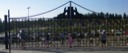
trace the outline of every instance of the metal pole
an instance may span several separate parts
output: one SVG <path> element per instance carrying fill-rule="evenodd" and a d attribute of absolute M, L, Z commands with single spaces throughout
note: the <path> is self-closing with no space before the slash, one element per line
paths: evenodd
<path fill-rule="evenodd" d="M 71 6 L 72 1 L 70 1 L 70 20 L 72 16 L 71 13 L 71 8 L 72 4 Z"/>
<path fill-rule="evenodd" d="M 9 23 L 8 27 L 9 31 L 9 53 L 11 53 L 11 41 L 10 30 L 10 10 L 8 10 L 8 19 Z"/>
<path fill-rule="evenodd" d="M 28 21 L 29 19 L 29 11 L 30 7 L 27 7 L 28 11 Z"/>
<path fill-rule="evenodd" d="M 71 31 L 71 19 L 72 15 L 71 12 L 72 14 L 71 9 L 72 6 L 71 5 L 72 1 L 70 1 L 70 19 L 69 24 L 70 22 L 69 28 L 70 26 L 70 33 Z"/>
<path fill-rule="evenodd" d="M 4 41 L 5 45 L 5 49 L 8 49 L 8 35 L 7 28 L 8 30 L 7 23 L 7 15 L 4 15 L 5 21 L 5 43 Z"/>
<path fill-rule="evenodd" d="M 28 26 L 27 27 L 29 32 L 29 11 L 30 7 L 27 7 L 28 11 Z"/>

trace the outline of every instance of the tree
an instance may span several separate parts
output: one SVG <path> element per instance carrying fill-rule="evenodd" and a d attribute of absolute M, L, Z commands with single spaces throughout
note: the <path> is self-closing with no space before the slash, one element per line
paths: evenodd
<path fill-rule="evenodd" d="M 124 20 L 125 19 L 127 19 L 127 16 L 125 12 L 123 15 Z"/>
<path fill-rule="evenodd" d="M 0 20 L 0 33 L 4 31 L 4 25 L 1 19 Z"/>

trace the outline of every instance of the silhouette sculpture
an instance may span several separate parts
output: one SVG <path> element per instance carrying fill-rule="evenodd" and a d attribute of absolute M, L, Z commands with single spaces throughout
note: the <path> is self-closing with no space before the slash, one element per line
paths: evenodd
<path fill-rule="evenodd" d="M 70 19 L 70 11 L 71 13 L 71 19 L 79 19 L 83 18 L 83 15 L 78 12 L 76 6 L 75 8 L 71 6 L 70 8 L 70 5 L 67 9 L 65 6 L 64 11 L 64 12 L 60 14 L 56 17 L 54 18 L 57 19 Z M 70 10 L 71 7 L 71 12 Z"/>

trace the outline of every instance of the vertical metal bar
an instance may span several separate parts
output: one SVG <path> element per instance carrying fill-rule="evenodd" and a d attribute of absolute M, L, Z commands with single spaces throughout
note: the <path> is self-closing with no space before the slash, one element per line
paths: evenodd
<path fill-rule="evenodd" d="M 11 41 L 10 30 L 10 10 L 8 10 L 8 19 L 9 23 L 8 27 L 9 31 L 9 53 L 11 53 Z"/>
<path fill-rule="evenodd" d="M 7 15 L 4 15 L 5 21 L 5 49 L 8 49 L 8 34 L 7 29 L 8 31 L 7 22 Z"/>
<path fill-rule="evenodd" d="M 71 33 L 71 21 L 72 16 L 71 12 L 72 14 L 71 9 L 72 5 L 72 1 L 70 1 L 70 17 L 69 26 L 70 30 L 69 30 Z"/>
<path fill-rule="evenodd" d="M 71 6 L 72 2 L 71 0 L 70 2 L 70 20 L 71 18 L 71 8 L 72 4 Z"/>
<path fill-rule="evenodd" d="M 36 43 L 37 47 L 39 47 L 39 34 L 40 28 L 39 24 L 39 20 L 38 18 L 37 27 L 37 32 Z"/>
<path fill-rule="evenodd" d="M 52 44 L 54 40 L 53 41 L 54 35 L 54 26 L 53 28 L 54 23 L 53 20 L 55 19 L 51 19 L 51 27 L 53 27 L 52 32 L 52 36 L 51 47 L 53 47 L 53 44 Z"/>
<path fill-rule="evenodd" d="M 12 41 L 13 43 L 11 46 L 14 48 L 15 46 L 14 45 L 16 44 L 13 44 L 16 42 Z M 15 29 L 14 21 L 13 23 L 13 19 L 10 20 L 12 20 L 12 24 L 14 27 Z M 13 29 L 12 32 L 15 32 Z M 17 40 L 16 39 L 16 41 L 17 41 Z"/>
<path fill-rule="evenodd" d="M 53 19 L 54 24 L 54 28 L 53 31 L 54 31 L 53 35 L 54 33 L 53 38 L 53 48 L 55 43 L 54 37 L 55 39 L 55 36 L 56 32 L 55 34 L 56 26 L 56 21 L 55 23 L 56 19 Z"/>
<path fill-rule="evenodd" d="M 43 47 L 44 42 L 43 38 L 44 40 L 44 37 L 41 37 L 42 41 L 41 39 L 41 47 Z M 45 27 L 44 24 L 45 24 L 44 19 L 43 17 L 42 20 L 42 27 L 40 28 Z M 42 35 L 44 36 L 44 29 L 42 29 L 43 33 Z"/>
<path fill-rule="evenodd" d="M 95 38 L 96 39 L 95 33 L 96 27 L 94 23 L 93 22 L 94 26 L 93 33 L 94 38 L 93 36 L 93 42 L 92 46 L 95 46 L 96 44 Z M 95 22 L 96 20 L 97 19 L 92 20 Z"/>
<path fill-rule="evenodd" d="M 122 30 L 122 46 L 124 46 L 124 37 L 123 39 L 124 33 L 124 26 L 123 28 L 124 22 L 123 24 L 124 20 L 125 19 L 121 20 L 121 22 L 122 26 L 121 24 Z"/>
<path fill-rule="evenodd" d="M 115 37 L 116 39 L 115 34 L 115 30 L 117 29 L 114 28 L 115 22 L 114 25 L 113 26 L 114 30 L 113 37 L 114 43 L 113 41 L 114 45 L 112 46 L 116 46 L 116 41 Z M 114 22 L 116 21 L 114 20 L 116 19 L 112 20 Z"/>
<path fill-rule="evenodd" d="M 67 25 L 67 31 L 69 33 L 70 30 L 69 30 L 69 20 L 67 19 L 67 23 L 68 23 L 68 25 Z M 69 43 L 65 46 L 68 47 Z M 68 34 L 67 34 L 68 35 Z"/>
<path fill-rule="evenodd" d="M 52 34 L 51 31 L 51 19 L 50 17 L 48 23 L 49 21 L 49 30 L 48 31 L 50 34 L 49 33 L 50 39 Z M 51 41 L 53 40 L 50 40 L 49 43 L 49 47 L 51 47 Z"/>
<path fill-rule="evenodd" d="M 80 22 L 80 24 L 79 31 L 80 29 L 79 34 L 80 32 L 79 37 L 79 47 L 81 47 L 81 43 L 82 39 L 80 36 L 81 36 L 81 31 L 82 33 L 81 29 L 82 31 L 81 27 L 82 29 L 81 24 L 81 18 L 79 22 Z"/>
<path fill-rule="evenodd" d="M 118 46 L 118 42 L 117 39 L 118 41 L 117 36 L 117 28 L 115 28 L 116 31 L 114 35 L 116 36 L 114 37 L 116 41 L 115 42 L 115 46 Z M 119 26 L 116 26 L 116 21 L 118 19 L 114 19 L 114 28 L 115 26 L 117 27 Z"/>
<path fill-rule="evenodd" d="M 83 29 L 82 33 L 83 31 L 83 38 L 84 36 L 82 43 L 83 41 L 83 47 L 85 47 L 85 23 L 84 25 L 85 21 L 85 18 L 83 21 L 83 26 L 82 24 Z"/>
<path fill-rule="evenodd" d="M 85 29 L 84 25 L 85 27 L 84 22 L 85 18 L 82 22 L 82 29 L 83 27 L 82 34 L 83 38 L 82 42 L 83 44 L 83 48 L 85 45 L 85 41 L 84 43 L 85 39 Z"/>
<path fill-rule="evenodd" d="M 125 26 L 126 22 L 127 18 L 126 20 L 125 18 L 123 26 L 124 25 L 125 25 L 124 28 L 125 35 L 124 35 L 123 39 L 124 37 L 124 46 L 126 46 L 126 34 L 127 36 L 126 32 L 128 31 L 125 30 L 126 28 L 126 24 Z"/>
<path fill-rule="evenodd" d="M 92 29 L 91 30 L 92 27 L 90 22 L 89 25 L 89 31 L 91 35 L 91 31 Z M 91 45 L 90 40 L 91 37 L 89 35 L 89 46 L 88 44 L 89 48 L 91 46 L 90 43 Z M 88 19 L 91 20 L 93 19 Z"/>
<path fill-rule="evenodd" d="M 122 28 L 121 33 L 122 31 L 121 35 L 121 39 L 122 45 L 120 46 L 123 46 L 123 34 L 124 36 L 123 31 L 123 23 L 124 19 L 123 19 L 119 22 L 121 22 L 121 30 Z"/>
<path fill-rule="evenodd" d="M 14 19 L 15 20 L 15 29 L 14 29 L 16 31 L 19 30 L 17 28 L 18 27 L 18 22 L 17 21 L 18 19 Z M 16 42 L 16 46 L 17 48 L 20 47 L 19 44 Z M 17 40 L 16 40 L 17 41 Z"/>
<path fill-rule="evenodd" d="M 29 11 L 30 7 L 27 7 L 28 11 L 28 16 L 27 27 L 28 32 L 27 33 L 28 37 L 30 35 L 30 31 L 29 26 L 30 28 L 29 24 L 30 25 L 29 15 Z M 31 40 L 27 39 L 26 43 L 30 41 Z M 29 46 L 30 46 L 30 45 L 29 44 Z"/>
<path fill-rule="evenodd" d="M 127 42 L 126 44 L 127 40 L 126 41 L 127 34 L 127 30 L 125 30 L 125 34 L 124 37 L 125 37 L 124 40 L 124 44 L 126 47 Z M 124 23 L 125 24 L 127 24 L 126 21 L 127 23 L 127 18 Z M 126 29 L 126 25 L 125 25 L 124 29 Z"/>
<path fill-rule="evenodd" d="M 86 33 L 85 42 L 86 40 L 85 45 L 86 43 L 85 47 L 87 47 L 87 43 L 88 33 L 87 35 L 88 31 L 88 28 L 86 28 L 86 30 L 87 32 Z M 87 20 L 86 18 L 84 24 L 85 22 L 86 26 L 87 27 L 88 26 L 87 23 L 90 24 L 88 22 L 88 18 Z"/>

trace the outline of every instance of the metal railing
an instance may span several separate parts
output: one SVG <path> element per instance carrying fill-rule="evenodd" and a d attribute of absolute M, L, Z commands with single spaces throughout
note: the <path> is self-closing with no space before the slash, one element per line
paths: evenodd
<path fill-rule="evenodd" d="M 105 30 L 107 34 L 107 41 L 106 45 L 109 46 L 128 46 L 128 37 L 127 33 L 128 27 L 128 22 L 127 20 L 119 19 L 56 19 L 38 18 L 32 18 L 28 20 L 20 18 L 11 18 L 10 20 L 10 24 L 11 32 L 10 30 L 12 41 L 11 47 L 17 48 L 21 48 L 22 46 L 35 48 L 36 47 L 47 47 L 45 46 L 54 47 L 68 47 L 68 34 L 70 33 L 73 39 L 73 43 L 72 46 L 75 47 L 87 47 L 96 46 L 100 46 L 102 45 L 101 40 L 102 31 Z M 46 40 L 46 35 L 49 35 L 49 41 Z M 63 38 L 62 36 L 63 34 Z"/>

